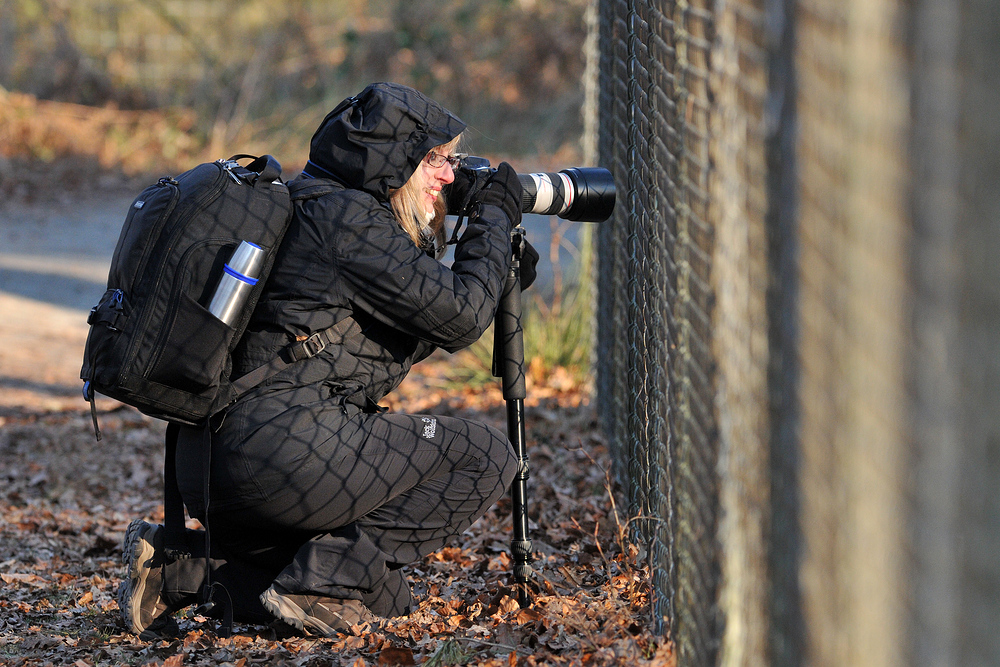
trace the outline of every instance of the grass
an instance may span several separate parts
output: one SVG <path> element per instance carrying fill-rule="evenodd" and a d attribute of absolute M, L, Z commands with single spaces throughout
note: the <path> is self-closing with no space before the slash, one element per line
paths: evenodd
<path fill-rule="evenodd" d="M 548 260 L 552 261 L 553 281 L 551 292 L 547 295 L 529 289 L 523 293 L 522 301 L 525 362 L 528 380 L 537 384 L 585 383 L 590 375 L 593 345 L 594 288 L 592 279 L 593 255 L 590 230 L 585 226 L 581 231 L 579 248 L 569 247 L 558 230 L 553 235 Z M 491 328 L 483 338 L 458 356 L 460 364 L 451 371 L 453 382 L 479 386 L 495 381 L 491 372 L 493 352 L 493 332 Z M 558 259 L 558 247 L 570 248 L 577 258 L 565 277 Z"/>

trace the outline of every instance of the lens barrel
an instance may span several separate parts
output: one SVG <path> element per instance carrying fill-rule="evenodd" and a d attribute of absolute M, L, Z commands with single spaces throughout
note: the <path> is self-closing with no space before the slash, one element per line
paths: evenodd
<path fill-rule="evenodd" d="M 592 167 L 579 168 L 568 168 L 556 173 L 534 173 L 517 175 L 523 189 L 521 209 L 523 213 L 554 215 L 571 221 L 602 222 L 610 217 L 615 206 L 616 190 L 612 175 L 607 169 Z"/>

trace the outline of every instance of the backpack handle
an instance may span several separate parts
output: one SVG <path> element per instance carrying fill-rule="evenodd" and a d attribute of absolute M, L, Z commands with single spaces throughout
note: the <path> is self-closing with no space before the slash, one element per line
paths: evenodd
<path fill-rule="evenodd" d="M 271 155 L 263 155 L 259 157 L 247 154 L 236 154 L 229 159 L 234 161 L 243 158 L 254 158 L 247 166 L 247 169 L 258 174 L 255 183 L 262 183 L 269 184 L 280 177 L 282 169 L 280 163 Z"/>

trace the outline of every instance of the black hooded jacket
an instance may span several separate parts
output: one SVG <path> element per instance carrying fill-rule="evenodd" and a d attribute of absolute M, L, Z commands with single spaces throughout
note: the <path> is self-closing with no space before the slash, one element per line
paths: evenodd
<path fill-rule="evenodd" d="M 288 405 L 342 394 L 377 402 L 400 382 L 413 363 L 439 347 L 455 352 L 477 340 L 492 321 L 510 261 L 510 219 L 499 207 L 484 205 L 459 240 L 451 269 L 419 249 L 396 221 L 388 204 L 389 192 L 404 185 L 430 149 L 454 139 L 466 126 L 459 119 L 415 90 L 395 84 L 378 83 L 337 106 L 323 121 L 311 141 L 310 159 L 302 177 L 325 178 L 342 188 L 338 192 L 296 204 L 293 219 L 248 329 L 234 355 L 234 378 L 267 362 L 292 341 L 323 330 L 352 315 L 364 332 L 292 366 L 241 400 L 258 400 L 270 396 L 275 403 L 261 413 L 262 419 Z"/>
<path fill-rule="evenodd" d="M 305 442 L 309 437 L 328 438 L 332 435 L 319 425 L 325 411 L 346 415 L 348 404 L 361 408 L 377 403 L 403 379 L 412 365 L 439 347 L 452 352 L 474 343 L 492 322 L 511 260 L 510 233 L 521 195 L 507 191 L 491 201 L 487 193 L 456 245 L 454 261 L 450 269 L 420 249 L 396 221 L 388 202 L 389 191 L 403 185 L 430 149 L 449 141 L 465 128 L 463 122 L 415 90 L 381 82 L 339 105 L 324 120 L 311 141 L 310 160 L 301 178 L 323 179 L 338 189 L 317 199 L 296 202 L 293 217 L 249 326 L 233 354 L 233 378 L 272 361 L 284 347 L 352 316 L 362 332 L 290 366 L 238 399 L 212 427 L 212 506 L 218 510 L 233 510 L 266 500 L 268 484 L 288 485 L 287 466 L 296 467 L 296 452 L 322 443 Z M 182 427 L 178 441 L 177 466 L 179 487 L 190 511 L 198 512 L 202 506 L 201 431 Z"/>

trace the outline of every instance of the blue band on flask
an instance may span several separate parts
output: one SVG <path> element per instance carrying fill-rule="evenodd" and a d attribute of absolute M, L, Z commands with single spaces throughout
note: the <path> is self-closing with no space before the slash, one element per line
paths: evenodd
<path fill-rule="evenodd" d="M 235 278 L 252 286 L 256 285 L 258 279 L 251 278 L 240 273 L 234 270 L 227 263 L 224 267 L 224 271 L 228 274 Z"/>

